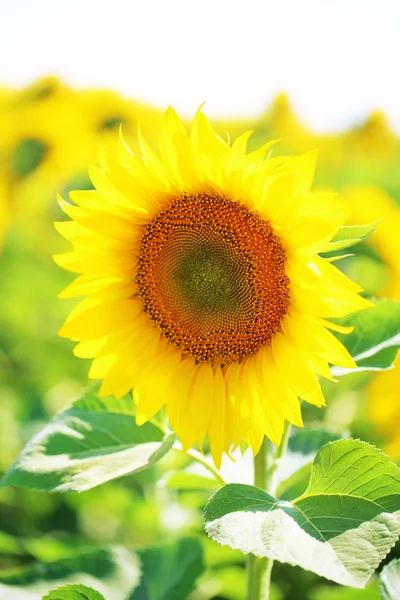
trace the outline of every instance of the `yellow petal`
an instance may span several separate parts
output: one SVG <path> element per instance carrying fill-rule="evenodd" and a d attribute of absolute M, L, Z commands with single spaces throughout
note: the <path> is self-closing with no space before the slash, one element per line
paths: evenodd
<path fill-rule="evenodd" d="M 225 448 L 225 434 L 226 390 L 226 386 L 224 377 L 219 366 L 215 370 L 212 409 L 208 434 L 211 452 L 217 469 L 221 467 L 222 454 Z"/>

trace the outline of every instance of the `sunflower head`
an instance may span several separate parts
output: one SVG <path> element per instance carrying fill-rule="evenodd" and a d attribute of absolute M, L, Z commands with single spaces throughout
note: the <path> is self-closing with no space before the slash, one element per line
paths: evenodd
<path fill-rule="evenodd" d="M 60 206 L 73 220 L 55 224 L 60 233 L 74 245 L 74 251 L 54 257 L 57 263 L 80 276 L 63 291 L 62 297 L 85 296 L 61 329 L 59 334 L 80 343 L 74 348 L 77 356 L 94 359 L 88 376 L 102 380 L 100 394 L 120 397 L 133 390 L 139 425 L 147 421 L 166 403 L 169 420 L 186 449 L 208 438 L 215 464 L 219 467 L 222 455 L 245 439 L 257 453 L 265 434 L 276 444 L 280 441 L 286 419 L 301 427 L 300 398 L 318 406 L 325 404 L 318 377 L 331 378 L 329 363 L 345 367 L 355 366 L 350 356 L 329 329 L 339 328 L 326 319 L 340 317 L 370 304 L 358 295 L 360 288 L 318 254 L 347 218 L 344 206 L 333 194 L 311 192 L 316 153 L 292 158 L 270 158 L 271 142 L 254 152 L 245 153 L 251 131 L 239 136 L 232 145 L 217 135 L 201 110 L 196 114 L 189 136 L 175 112 L 170 107 L 165 115 L 156 154 L 138 131 L 140 155 L 133 155 L 120 134 L 117 153 L 101 154 L 101 168 L 91 168 L 89 172 L 96 190 L 71 192 L 71 204 L 60 199 Z"/>
<path fill-rule="evenodd" d="M 270 225 L 244 206 L 218 193 L 198 192 L 177 197 L 146 226 L 140 245 L 136 282 L 144 310 L 171 343 L 184 355 L 189 355 L 199 362 L 204 361 L 212 365 L 226 365 L 244 360 L 249 356 L 256 353 L 261 346 L 271 341 L 273 334 L 279 331 L 281 317 L 286 313 L 289 302 L 289 280 L 285 273 L 285 254 L 282 244 Z"/>

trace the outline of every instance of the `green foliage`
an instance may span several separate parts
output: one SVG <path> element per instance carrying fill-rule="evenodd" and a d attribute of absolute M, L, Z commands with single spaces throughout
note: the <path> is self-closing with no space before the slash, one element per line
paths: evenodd
<path fill-rule="evenodd" d="M 32 566 L 24 567 L 14 572 L 0 574 L 0 598 L 18 600 L 37 600 L 52 591 L 52 594 L 46 600 L 101 600 L 100 592 L 106 600 L 125 600 L 138 585 L 140 574 L 140 567 L 138 557 L 132 552 L 123 548 L 116 547 L 108 550 L 102 549 L 94 549 L 87 552 L 48 563 L 37 563 Z M 71 595 L 67 596 L 55 595 L 55 589 L 68 583 L 82 585 L 83 584 L 99 590 L 98 595 Z M 79 589 L 72 591 L 78 593 Z"/>
<path fill-rule="evenodd" d="M 180 491 L 185 490 L 203 489 L 210 490 L 217 490 L 220 486 L 219 481 L 208 472 L 202 474 L 188 470 L 169 472 L 164 479 L 164 486 L 170 489 L 175 489 Z"/>
<path fill-rule="evenodd" d="M 25 139 L 21 139 L 15 148 L 13 153 L 11 162 L 12 162 L 11 168 L 17 177 L 22 178 L 26 177 L 35 171 L 38 166 L 42 163 L 49 150 L 48 146 L 41 140 L 36 138 L 27 138 Z"/>
<path fill-rule="evenodd" d="M 380 576 L 380 589 L 382 600 L 400 600 L 400 559 L 392 560 L 392 561 L 382 569 Z"/>
<path fill-rule="evenodd" d="M 351 334 L 336 334 L 341 343 L 345 346 L 357 364 L 358 371 L 379 371 L 391 368 L 400 345 L 400 303 L 390 300 L 375 300 L 374 306 L 347 316 L 338 321 L 342 325 L 355 327 Z M 331 370 L 335 377 L 356 371 L 356 369 L 347 369 L 334 366 Z"/>
<path fill-rule="evenodd" d="M 202 543 L 196 538 L 184 538 L 134 552 L 126 548 L 118 547 L 107 549 L 88 549 L 54 561 L 43 563 L 38 563 L 9 572 L 0 574 L 0 598 L 18 600 L 36 600 L 44 594 L 43 600 L 185 600 L 195 586 L 195 582 L 205 569 Z"/>
<path fill-rule="evenodd" d="M 246 596 L 246 572 L 241 568 L 237 566 L 229 566 L 218 570 L 218 577 L 217 582 L 219 595 L 237 600 L 243 600 Z"/>
<path fill-rule="evenodd" d="M 321 425 L 297 430 L 291 435 L 288 444 L 288 448 L 283 458 L 279 469 L 277 475 L 279 483 L 277 491 L 277 495 L 280 499 L 287 500 L 292 500 L 299 496 L 307 486 L 309 481 L 314 457 L 319 450 L 327 443 L 341 439 L 344 436 Z M 281 472 L 285 473 L 285 477 L 282 477 Z"/>
<path fill-rule="evenodd" d="M 147 469 L 173 444 L 174 436 L 164 439 L 164 432 L 154 422 L 137 429 L 131 400 L 101 400 L 88 394 L 45 427 L 49 415 L 59 410 L 87 381 L 87 362 L 78 360 L 72 355 L 70 342 L 56 337 L 56 331 L 76 300 L 57 302 L 56 295 L 73 277 L 54 266 L 49 255 L 66 249 L 66 242 L 53 233 L 52 218 L 62 219 L 53 198 L 56 186 L 65 196 L 70 189 L 93 189 L 85 168 L 74 174 L 67 169 L 57 175 L 49 163 L 53 149 L 42 141 L 38 127 L 25 139 L 15 139 L 4 155 L 13 217 L 0 258 L 2 276 L 0 283 L 0 471 L 7 469 L 27 440 L 40 430 L 2 481 L 20 487 L 3 487 L 0 492 L 0 569 L 15 567 L 35 559 L 43 564 L 13 571 L 23 583 L 0 583 L 1 600 L 39 600 L 43 593 L 58 594 L 66 590 L 69 599 L 88 585 L 108 600 L 126 600 L 133 594 L 151 600 L 168 593 L 174 600 L 191 589 L 193 573 L 200 565 L 193 542 L 165 544 L 160 551 L 154 548 L 134 554 L 124 550 L 87 551 L 93 544 L 115 539 L 143 547 L 174 531 L 177 537 L 198 526 L 199 516 L 196 509 L 219 483 L 209 475 L 178 465 L 174 451 L 168 455 L 168 472 L 163 478 L 166 490 L 157 485 L 157 469 Z M 400 315 L 394 303 L 378 301 L 379 306 L 343 320 L 357 327 L 352 335 L 338 337 L 354 354 L 361 370 L 374 371 L 389 369 L 397 352 Z M 389 236 L 379 244 L 379 254 L 366 242 L 354 256 L 341 250 L 369 237 L 377 223 L 364 226 L 343 227 L 325 250 L 335 259 L 339 253 L 351 258 L 339 264 L 346 274 L 359 283 L 370 296 L 392 287 L 395 270 L 384 247 L 394 252 L 396 240 Z M 307 427 L 291 436 L 288 452 L 280 462 L 277 506 L 269 515 L 283 511 L 282 520 L 290 518 L 303 531 L 294 518 L 304 503 L 303 493 L 310 480 L 315 454 L 336 436 L 321 428 L 311 430 Z M 399 201 L 399 152 L 376 161 L 351 158 L 351 139 L 345 139 L 345 161 L 320 163 L 317 171 L 318 185 L 344 189 L 351 184 L 373 184 L 384 188 Z M 196 600 L 214 596 L 240 600 L 245 597 L 246 578 L 241 551 L 218 545 L 203 535 L 208 567 L 206 575 L 215 586 L 199 588 Z M 309 598 L 313 600 L 377 599 L 377 585 L 360 592 L 322 583 L 313 573 L 276 564 L 273 575 L 281 589 L 272 588 L 271 598 Z M 344 378 L 327 403 L 332 407 L 339 392 L 342 407 L 350 393 L 353 406 L 364 401 L 363 390 L 369 372 Z M 274 133 L 264 116 L 255 126 L 256 132 L 248 144 L 254 148 Z M 28 103 L 59 93 L 58 84 L 46 82 L 23 100 Z M 144 561 L 142 583 L 123 587 L 124 575 L 138 570 L 137 559 Z M 361 420 L 355 428 L 369 439 L 374 439 L 373 427 L 359 411 L 347 410 Z M 172 524 L 176 502 L 191 507 L 190 518 Z M 94 489 L 83 495 L 37 494 L 23 487 L 51 491 Z M 111 129 L 120 122 L 118 105 L 98 128 Z M 309 498 L 321 510 L 325 508 L 326 494 L 319 492 Z M 335 419 L 332 411 L 320 410 L 321 418 L 315 408 L 311 418 Z M 382 587 L 385 579 L 394 582 L 391 564 L 382 571 Z M 365 546 L 359 556 L 380 553 L 370 546 Z M 135 471 L 137 475 L 114 482 L 109 480 Z M 331 509 L 345 494 L 334 494 Z M 309 531 L 305 549 L 316 539 Z M 186 588 L 177 586 L 179 576 L 188 583 Z M 343 369 L 332 369 L 336 376 L 350 372 Z M 391 398 L 382 395 L 382 410 Z M 349 469 L 356 477 L 358 461 Z M 388 539 L 388 531 L 382 527 L 382 540 Z M 382 445 L 391 441 L 380 432 Z M 324 546 L 332 544 L 341 535 L 329 539 Z M 286 514 L 280 506 L 288 500 Z M 242 454 L 248 444 L 240 443 Z M 270 546 L 284 542 L 274 539 Z M 77 584 L 65 586 L 72 578 Z M 300 531 L 295 537 L 301 546 Z M 108 480 L 108 486 L 95 487 Z M 368 153 L 378 149 L 367 146 Z M 292 586 L 284 587 L 292 577 Z M 60 583 L 65 587 L 53 590 Z"/>
<path fill-rule="evenodd" d="M 105 600 L 104 596 L 92 588 L 83 585 L 77 584 L 68 584 L 68 585 L 60 587 L 56 590 L 51 591 L 50 593 L 45 596 L 43 596 L 42 600 Z"/>
<path fill-rule="evenodd" d="M 121 115 L 116 115 L 110 117 L 106 119 L 100 124 L 99 129 L 100 130 L 111 130 L 113 129 L 118 130 L 119 126 L 125 122 L 127 120 Z"/>
<path fill-rule="evenodd" d="M 278 497 L 283 500 L 292 500 L 299 496 L 308 484 L 312 467 L 312 462 L 308 462 L 300 467 L 293 473 L 278 485 L 277 492 Z"/>
<path fill-rule="evenodd" d="M 190 592 L 194 589 L 196 578 L 204 571 L 203 550 L 200 541 L 194 538 L 184 538 L 157 547 L 149 548 L 139 552 L 142 563 L 142 576 L 139 587 L 135 589 L 129 600 L 185 600 Z"/>
<path fill-rule="evenodd" d="M 158 425 L 148 422 L 140 427 L 136 425 L 132 398 L 117 400 L 112 398 L 100 399 L 93 392 L 89 392 L 60 414 L 31 440 L 1 481 L 1 486 L 13 485 L 51 492 L 84 491 L 111 480 L 152 466 L 170 450 L 175 440 L 174 434 L 166 435 Z"/>
<path fill-rule="evenodd" d="M 321 252 L 328 252 L 340 250 L 350 247 L 357 244 L 371 236 L 374 232 L 379 224 L 380 220 L 371 223 L 362 225 L 346 226 L 341 227 L 331 241 Z"/>
<path fill-rule="evenodd" d="M 295 430 L 290 437 L 288 443 L 288 453 L 297 453 L 308 457 L 313 456 L 326 444 L 341 439 L 343 436 L 336 431 L 331 430 L 322 425 L 313 426 L 309 424 L 308 428 Z"/>
<path fill-rule="evenodd" d="M 309 600 L 380 600 L 379 589 L 376 580 L 371 584 L 369 583 L 367 587 L 361 590 L 352 588 L 325 586 L 318 586 L 314 589 L 311 592 Z"/>
<path fill-rule="evenodd" d="M 4 532 L 0 531 L 0 555 L 5 554 L 16 556 L 23 556 L 25 552 L 22 544 L 17 539 L 12 536 L 7 534 Z"/>
<path fill-rule="evenodd" d="M 389 551 L 400 534 L 400 469 L 376 448 L 356 440 L 341 440 L 326 444 L 317 454 L 313 463 L 309 485 L 306 491 L 292 502 L 277 499 L 257 488 L 241 484 L 228 484 L 215 493 L 205 508 L 206 531 L 214 540 L 246 553 L 269 557 L 282 562 L 300 566 L 339 583 L 353 587 L 363 587 L 379 564 Z"/>

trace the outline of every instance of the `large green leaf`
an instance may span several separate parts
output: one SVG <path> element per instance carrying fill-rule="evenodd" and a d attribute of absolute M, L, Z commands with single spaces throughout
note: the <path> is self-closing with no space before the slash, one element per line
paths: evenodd
<path fill-rule="evenodd" d="M 142 563 L 142 578 L 139 586 L 134 591 L 128 600 L 185 600 L 189 594 L 194 588 L 197 577 L 204 571 L 203 550 L 200 541 L 194 538 L 183 538 L 158 547 L 149 548 L 139 552 Z"/>
<path fill-rule="evenodd" d="M 302 495 L 292 502 L 280 500 L 255 487 L 239 484 L 228 484 L 214 494 L 205 508 L 206 529 L 210 537 L 224 545 L 260 556 L 266 556 L 282 562 L 300 566 L 339 583 L 353 587 L 363 587 L 376 568 L 389 551 L 400 534 L 400 469 L 376 448 L 357 440 L 340 440 L 326 444 L 315 457 L 308 488 Z"/>
<path fill-rule="evenodd" d="M 377 371 L 391 368 L 400 345 L 400 303 L 390 300 L 375 300 L 375 306 L 366 309 L 347 316 L 339 321 L 343 325 L 354 326 L 353 332 L 349 334 L 335 334 L 347 349 L 357 364 L 357 369 L 348 369 L 337 367 L 331 369 L 333 375 L 338 376 L 353 372 L 362 370 Z"/>
<path fill-rule="evenodd" d="M 138 584 L 140 576 L 139 558 L 132 552 L 123 548 L 113 548 L 109 550 L 97 549 L 49 563 L 39 563 L 8 573 L 0 574 L 0 600 L 41 600 L 42 596 L 60 586 L 67 584 L 79 584 L 94 588 L 108 600 L 125 600 Z M 72 596 L 70 600 L 78 600 L 77 598 Z M 78 596 L 79 600 L 85 600 L 83 596 L 82 599 Z M 97 600 L 95 595 L 93 600 Z M 89 596 L 88 600 L 92 600 Z"/>
<path fill-rule="evenodd" d="M 387 565 L 383 568 L 380 577 L 380 589 L 382 600 L 400 600 L 400 559 L 396 559 L 398 560 L 393 560 Z"/>
<path fill-rule="evenodd" d="M 0 483 L 1 486 L 14 485 L 50 492 L 85 491 L 110 480 L 150 467 L 170 450 L 176 438 L 173 434 L 167 435 L 155 424 L 148 422 L 139 427 L 135 421 L 133 401 L 130 397 L 118 400 L 112 398 L 100 399 L 92 392 L 75 402 L 67 411 L 62 412 L 30 441 Z"/>
<path fill-rule="evenodd" d="M 42 600 L 105 600 L 104 596 L 92 588 L 79 584 L 68 584 L 51 591 L 45 596 L 43 596 Z"/>
<path fill-rule="evenodd" d="M 342 226 L 331 241 L 321 252 L 328 252 L 335 251 L 350 247 L 357 244 L 371 236 L 374 232 L 379 224 L 380 220 L 371 223 L 362 225 L 350 226 Z"/>

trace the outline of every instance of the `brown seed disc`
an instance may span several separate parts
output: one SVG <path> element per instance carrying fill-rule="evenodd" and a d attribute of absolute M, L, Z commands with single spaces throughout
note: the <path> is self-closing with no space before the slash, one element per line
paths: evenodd
<path fill-rule="evenodd" d="M 280 328 L 281 319 L 288 309 L 289 299 L 289 280 L 285 272 L 285 251 L 269 222 L 262 219 L 242 205 L 222 196 L 197 193 L 176 198 L 147 225 L 140 244 L 138 263 L 137 283 L 144 310 L 159 327 L 163 335 L 184 354 L 191 354 L 196 360 L 222 365 L 239 362 L 256 353 L 263 344 L 268 344 L 273 336 Z"/>

